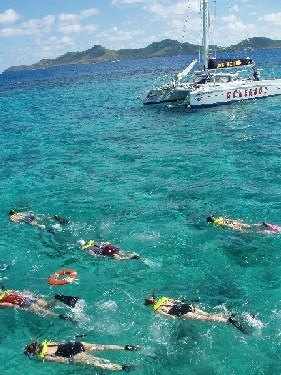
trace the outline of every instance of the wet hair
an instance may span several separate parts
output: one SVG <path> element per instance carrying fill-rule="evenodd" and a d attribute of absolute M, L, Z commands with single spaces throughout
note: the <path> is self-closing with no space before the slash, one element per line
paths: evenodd
<path fill-rule="evenodd" d="M 17 212 L 14 210 L 10 210 L 8 214 L 10 215 L 8 216 L 11 216 L 15 214 Z"/>
<path fill-rule="evenodd" d="M 152 296 L 150 296 L 146 298 L 144 304 L 144 305 L 148 306 L 146 305 L 153 305 L 155 301 L 155 298 Z"/>
<path fill-rule="evenodd" d="M 38 339 L 36 338 L 33 342 L 25 346 L 24 353 L 26 355 L 30 358 L 33 357 L 36 353 L 36 351 L 39 345 L 38 344 Z"/>
<path fill-rule="evenodd" d="M 208 216 L 206 221 L 208 222 L 212 222 L 211 223 L 215 220 L 213 216 Z"/>

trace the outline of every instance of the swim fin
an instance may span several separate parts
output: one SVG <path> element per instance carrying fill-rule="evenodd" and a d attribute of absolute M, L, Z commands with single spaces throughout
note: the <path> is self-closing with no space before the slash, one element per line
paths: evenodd
<path fill-rule="evenodd" d="M 76 324 L 79 322 L 71 317 L 71 316 L 63 314 L 60 314 L 58 317 L 63 320 L 72 322 L 72 323 Z"/>
<path fill-rule="evenodd" d="M 61 216 L 55 215 L 52 217 L 59 222 L 61 224 L 68 224 L 69 222 L 69 220 L 59 217 Z"/>
<path fill-rule="evenodd" d="M 250 334 L 250 332 L 245 328 L 237 321 L 232 317 L 231 316 L 228 320 L 228 322 L 229 322 L 233 325 L 240 331 L 244 334 Z"/>
<path fill-rule="evenodd" d="M 79 298 L 77 297 L 61 295 L 56 294 L 54 297 L 57 300 L 72 308 L 74 308 Z"/>

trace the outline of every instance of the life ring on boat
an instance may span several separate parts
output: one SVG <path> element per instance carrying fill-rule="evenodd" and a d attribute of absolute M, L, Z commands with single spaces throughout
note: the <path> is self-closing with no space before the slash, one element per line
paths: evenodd
<path fill-rule="evenodd" d="M 50 285 L 65 285 L 65 284 L 73 282 L 77 276 L 77 272 L 75 270 L 69 269 L 63 269 L 65 270 L 60 270 L 55 273 L 48 278 L 48 281 Z M 65 275 L 67 276 L 64 278 L 59 279 L 60 276 L 62 276 Z"/>

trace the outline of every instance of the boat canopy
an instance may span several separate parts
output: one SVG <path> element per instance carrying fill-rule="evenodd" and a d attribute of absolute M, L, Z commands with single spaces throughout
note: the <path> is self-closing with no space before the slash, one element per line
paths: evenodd
<path fill-rule="evenodd" d="M 209 59 L 208 62 L 208 69 L 219 69 L 228 68 L 239 67 L 247 65 L 252 65 L 253 63 L 252 59 L 248 58 L 240 59 Z"/>

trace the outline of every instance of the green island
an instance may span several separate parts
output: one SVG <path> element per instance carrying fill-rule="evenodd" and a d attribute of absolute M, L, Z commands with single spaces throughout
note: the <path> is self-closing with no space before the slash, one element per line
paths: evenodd
<path fill-rule="evenodd" d="M 12 66 L 5 70 L 6 72 L 11 71 L 32 70 L 57 66 L 64 66 L 78 64 L 96 63 L 108 61 L 125 60 L 156 57 L 175 56 L 179 54 L 185 55 L 198 53 L 198 46 L 187 42 L 181 43 L 175 40 L 167 39 L 160 42 L 155 42 L 143 48 L 135 49 L 129 49 L 111 50 L 96 44 L 90 49 L 80 52 L 68 52 L 61 56 L 53 59 L 43 59 L 36 63 L 30 65 Z M 281 40 L 273 40 L 269 38 L 261 37 L 254 37 L 242 41 L 237 44 L 227 47 L 211 46 L 218 52 L 222 52 L 251 50 L 272 49 L 276 49 L 281 48 Z"/>

